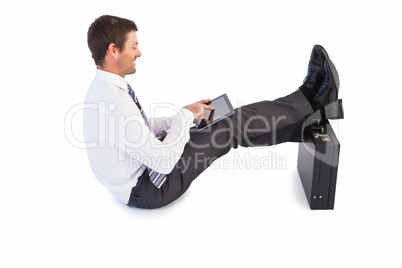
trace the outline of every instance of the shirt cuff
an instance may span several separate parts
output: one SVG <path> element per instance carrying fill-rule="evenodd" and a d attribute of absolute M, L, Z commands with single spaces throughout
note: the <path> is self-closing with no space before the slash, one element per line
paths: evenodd
<path fill-rule="evenodd" d="M 186 119 L 186 121 L 192 120 L 193 122 L 194 120 L 194 114 L 189 110 L 185 108 L 182 108 L 181 110 Z"/>

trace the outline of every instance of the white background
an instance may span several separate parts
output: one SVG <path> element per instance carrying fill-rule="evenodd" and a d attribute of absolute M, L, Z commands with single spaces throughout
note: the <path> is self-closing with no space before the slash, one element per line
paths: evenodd
<path fill-rule="evenodd" d="M 262 267 L 400 267 L 401 215 L 400 135 L 401 47 L 401 9 L 397 1 L 103 1 L 20 1 L 1 6 L 1 121 L 0 256 L 0 267 L 231 267 L 235 266 Z M 86 32 L 93 20 L 105 13 L 133 19 L 139 27 L 138 37 L 143 57 L 137 60 L 137 74 L 126 78 L 135 89 L 144 107 L 148 107 L 153 102 L 167 102 L 182 106 L 206 97 L 214 97 L 226 92 L 235 105 L 283 96 L 296 90 L 306 74 L 311 48 L 317 43 L 324 46 L 338 69 L 341 81 L 340 96 L 345 101 L 345 120 L 333 123 L 341 144 L 341 151 L 335 207 L 334 211 L 310 211 L 297 172 L 297 144 L 285 144 L 269 148 L 231 150 L 225 161 L 244 156 L 264 158 L 270 153 L 286 161 L 286 168 L 219 168 L 219 162 L 200 176 L 185 195 L 175 203 L 161 209 L 151 211 L 129 208 L 121 204 L 96 181 L 89 167 L 85 150 L 73 146 L 66 138 L 64 126 L 66 114 L 73 106 L 82 102 L 95 72 L 95 67 L 86 44 Z M 82 141 L 80 114 L 76 113 L 71 131 L 78 141 Z"/>

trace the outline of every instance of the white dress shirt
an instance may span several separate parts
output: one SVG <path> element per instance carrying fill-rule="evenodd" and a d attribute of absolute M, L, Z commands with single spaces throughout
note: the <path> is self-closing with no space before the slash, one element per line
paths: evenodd
<path fill-rule="evenodd" d="M 179 159 L 189 138 L 189 130 L 193 124 L 194 115 L 188 110 L 182 107 L 174 116 L 148 119 L 150 127 L 146 127 L 144 119 L 135 103 L 128 93 L 126 80 L 120 76 L 97 69 L 96 75 L 91 84 L 86 96 L 83 115 L 83 129 L 87 152 L 91 168 L 97 180 L 102 184 L 123 203 L 127 204 L 129 200 L 131 191 L 136 184 L 138 179 L 148 167 L 159 173 L 169 174 Z M 166 136 L 162 142 L 155 137 Z"/>

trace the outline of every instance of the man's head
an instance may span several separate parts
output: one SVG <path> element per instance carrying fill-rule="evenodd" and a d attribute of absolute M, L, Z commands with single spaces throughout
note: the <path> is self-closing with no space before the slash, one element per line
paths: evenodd
<path fill-rule="evenodd" d="M 128 74 L 136 73 L 135 62 L 136 58 L 142 56 L 138 48 L 138 43 L 136 33 L 138 31 L 137 27 L 133 21 L 113 16 L 105 15 L 96 19 L 89 28 L 87 38 L 88 36 L 88 46 L 92 54 L 94 60 L 99 69 L 103 69 L 113 73 L 115 73 L 123 77 Z"/>

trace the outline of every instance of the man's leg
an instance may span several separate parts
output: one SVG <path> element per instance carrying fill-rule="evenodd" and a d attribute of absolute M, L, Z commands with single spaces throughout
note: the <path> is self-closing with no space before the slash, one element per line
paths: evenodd
<path fill-rule="evenodd" d="M 264 101 L 248 105 L 238 108 L 232 116 L 220 121 L 206 129 L 198 132 L 195 128 L 191 129 L 190 138 L 180 159 L 173 170 L 167 177 L 167 179 L 159 190 L 145 177 L 144 179 L 140 178 L 142 185 L 136 201 L 136 206 L 144 208 L 156 208 L 169 204 L 181 196 L 189 187 L 194 179 L 198 177 L 203 171 L 211 165 L 213 161 L 229 152 L 231 148 L 235 148 L 239 145 L 245 147 L 251 147 L 277 144 L 289 141 L 300 141 L 304 119 L 313 112 L 310 104 L 301 91 L 299 90 L 287 96 L 273 101 Z"/>

